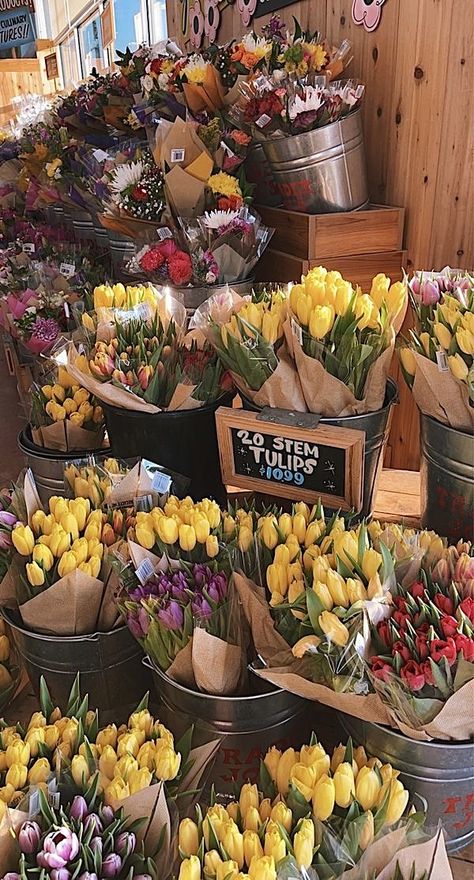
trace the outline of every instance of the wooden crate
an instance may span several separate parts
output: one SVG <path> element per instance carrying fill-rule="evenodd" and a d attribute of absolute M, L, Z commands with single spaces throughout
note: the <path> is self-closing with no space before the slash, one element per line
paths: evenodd
<path fill-rule="evenodd" d="M 306 260 L 316 260 L 325 264 L 325 260 L 330 257 L 397 251 L 402 249 L 404 218 L 404 208 L 372 205 L 367 210 L 339 213 L 313 215 L 295 212 L 280 208 L 257 207 L 266 225 L 276 229 L 271 243 L 273 249 Z"/>
<path fill-rule="evenodd" d="M 348 256 L 326 255 L 323 260 L 311 260 L 303 259 L 268 247 L 256 267 L 256 281 L 265 281 L 296 282 L 311 269 L 323 263 L 327 270 L 338 270 L 345 279 L 361 286 L 365 293 L 369 291 L 373 277 L 379 273 L 384 273 L 393 281 L 401 280 L 403 276 L 403 269 L 406 265 L 406 251 L 398 250 L 387 252 L 368 253 Z"/>

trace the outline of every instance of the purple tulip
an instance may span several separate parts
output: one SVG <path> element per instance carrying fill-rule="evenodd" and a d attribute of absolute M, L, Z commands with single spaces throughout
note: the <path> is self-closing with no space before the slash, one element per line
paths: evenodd
<path fill-rule="evenodd" d="M 88 804 L 82 796 L 76 796 L 73 800 L 69 811 L 69 815 L 71 819 L 80 820 L 84 820 L 89 813 Z"/>
<path fill-rule="evenodd" d="M 193 576 L 195 583 L 198 587 L 204 586 L 207 581 L 211 578 L 212 574 L 211 570 L 207 565 L 201 564 L 195 564 L 193 568 Z"/>
<path fill-rule="evenodd" d="M 104 827 L 106 827 L 114 821 L 115 817 L 115 813 L 112 807 L 108 805 L 103 805 L 100 810 L 100 817 Z"/>
<path fill-rule="evenodd" d="M 419 275 L 415 274 L 409 283 L 409 286 L 411 290 L 415 296 L 418 296 L 420 292 L 420 279 Z"/>
<path fill-rule="evenodd" d="M 38 847 L 41 837 L 41 830 L 38 824 L 35 822 L 26 821 L 21 827 L 18 836 L 18 842 L 22 853 L 29 854 L 35 853 Z"/>
<path fill-rule="evenodd" d="M 103 841 L 101 837 L 93 837 L 89 845 L 91 850 L 94 854 L 98 851 L 101 855 L 102 854 L 103 846 Z"/>
<path fill-rule="evenodd" d="M 102 874 L 104 878 L 114 878 L 120 873 L 122 866 L 122 860 L 120 856 L 116 853 L 112 853 L 106 857 L 103 861 L 102 866 Z"/>
<path fill-rule="evenodd" d="M 145 638 L 148 632 L 149 626 L 149 618 L 147 613 L 144 608 L 139 608 L 136 614 L 134 615 L 130 613 L 127 616 L 127 624 L 132 635 L 137 639 Z"/>
<path fill-rule="evenodd" d="M 58 830 L 47 835 L 43 843 L 43 851 L 38 854 L 37 861 L 39 866 L 45 868 L 62 868 L 75 858 L 79 850 L 79 842 L 76 834 L 68 828 L 63 826 Z"/>
<path fill-rule="evenodd" d="M 52 869 L 50 876 L 51 880 L 70 880 L 71 876 L 70 871 L 66 868 L 62 868 L 58 869 Z"/>
<path fill-rule="evenodd" d="M 116 839 L 115 846 L 118 854 L 125 860 L 135 851 L 136 843 L 136 837 L 134 833 L 130 832 L 122 832 Z"/>
<path fill-rule="evenodd" d="M 11 537 L 9 532 L 7 532 L 0 530 L 0 550 L 6 550 L 10 549 L 13 545 Z"/>
<path fill-rule="evenodd" d="M 18 873 L 14 872 L 8 872 L 8 873 L 4 875 L 3 880 L 21 880 L 20 876 Z"/>
<path fill-rule="evenodd" d="M 79 880 L 98 880 L 97 874 L 93 872 L 92 873 L 87 871 L 86 871 L 82 873 L 78 879 Z"/>
<path fill-rule="evenodd" d="M 420 286 L 420 292 L 421 302 L 425 305 L 433 305 L 440 301 L 440 291 L 437 282 L 433 280 L 424 280 Z"/>
<path fill-rule="evenodd" d="M 17 522 L 17 518 L 15 514 L 4 511 L 0 511 L 0 525 L 10 526 L 14 526 Z"/>
<path fill-rule="evenodd" d="M 91 828 L 93 829 L 92 833 L 92 837 L 96 837 L 102 834 L 103 830 L 103 826 L 101 821 L 99 817 L 96 813 L 91 813 L 85 818 L 83 827 L 85 834 L 90 833 Z"/>
<path fill-rule="evenodd" d="M 169 602 L 168 607 L 164 607 L 159 610 L 157 616 L 161 623 L 167 628 L 171 630 L 178 630 L 182 628 L 184 623 L 184 616 L 183 611 L 179 604 L 173 600 Z"/>

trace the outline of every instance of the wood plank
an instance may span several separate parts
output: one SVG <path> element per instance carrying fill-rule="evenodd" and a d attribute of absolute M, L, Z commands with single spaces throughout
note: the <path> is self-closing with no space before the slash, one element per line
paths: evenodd
<path fill-rule="evenodd" d="M 324 257 L 324 264 L 327 269 L 340 271 L 343 277 L 355 284 L 359 284 L 365 291 L 369 290 L 374 276 L 380 272 L 385 272 L 393 281 L 401 280 L 403 276 L 403 268 L 406 263 L 406 252 L 402 251 L 362 254 L 350 256 Z M 311 267 L 320 265 L 318 260 L 304 260 L 268 247 L 256 268 L 256 278 L 260 281 L 298 281 L 302 274 L 306 274 Z"/>
<path fill-rule="evenodd" d="M 391 492 L 398 493 L 401 489 L 405 495 L 420 496 L 420 473 L 414 471 L 391 469 L 384 468 L 380 476 L 379 483 L 379 491 Z"/>

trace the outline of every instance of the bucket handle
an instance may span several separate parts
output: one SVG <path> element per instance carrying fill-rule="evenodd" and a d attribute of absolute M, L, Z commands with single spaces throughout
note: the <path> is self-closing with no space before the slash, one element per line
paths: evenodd
<path fill-rule="evenodd" d="M 142 664 L 146 667 L 152 671 L 156 671 L 154 665 L 147 654 L 142 659 Z"/>

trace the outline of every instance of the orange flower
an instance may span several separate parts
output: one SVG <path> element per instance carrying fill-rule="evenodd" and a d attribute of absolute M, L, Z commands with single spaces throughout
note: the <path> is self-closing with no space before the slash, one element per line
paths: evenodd
<path fill-rule="evenodd" d="M 231 138 L 237 143 L 244 146 L 249 144 L 251 140 L 251 137 L 241 130 L 235 129 L 230 134 Z"/>
<path fill-rule="evenodd" d="M 257 65 L 260 59 L 253 53 L 249 52 L 244 52 L 240 60 L 242 64 L 246 69 L 251 70 Z"/>
<path fill-rule="evenodd" d="M 236 46 L 231 56 L 231 60 L 234 61 L 240 61 L 242 58 L 243 54 L 243 50 L 241 46 Z"/>

